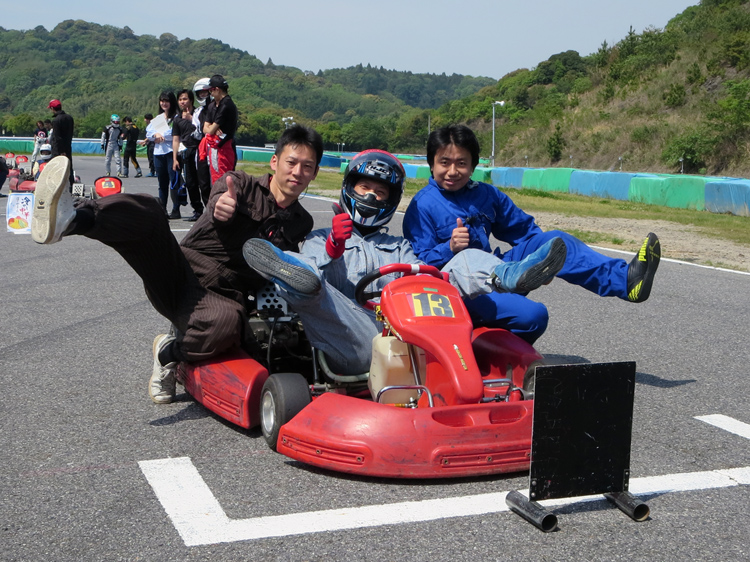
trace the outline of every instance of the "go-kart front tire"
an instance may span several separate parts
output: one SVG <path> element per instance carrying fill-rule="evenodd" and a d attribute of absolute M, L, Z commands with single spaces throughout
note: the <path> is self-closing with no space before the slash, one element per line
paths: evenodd
<path fill-rule="evenodd" d="M 305 377 L 297 373 L 275 373 L 268 378 L 264 384 L 261 392 L 260 409 L 261 430 L 264 438 L 271 449 L 276 451 L 279 431 L 282 426 L 293 418 L 305 407 L 311 402 L 310 390 Z"/>

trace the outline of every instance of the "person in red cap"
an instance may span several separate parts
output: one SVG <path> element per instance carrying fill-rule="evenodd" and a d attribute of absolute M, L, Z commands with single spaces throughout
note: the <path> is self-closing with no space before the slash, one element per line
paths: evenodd
<path fill-rule="evenodd" d="M 52 121 L 52 129 L 50 142 L 52 149 L 51 158 L 58 156 L 66 156 L 70 161 L 70 172 L 69 179 L 71 192 L 74 179 L 72 160 L 72 143 L 74 128 L 74 119 L 63 111 L 61 103 L 58 99 L 53 99 L 48 105 L 48 109 L 52 110 L 54 117 Z"/>

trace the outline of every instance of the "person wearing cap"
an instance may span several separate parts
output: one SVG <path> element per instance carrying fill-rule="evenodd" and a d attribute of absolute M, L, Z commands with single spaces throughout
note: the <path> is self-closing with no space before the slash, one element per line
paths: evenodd
<path fill-rule="evenodd" d="M 199 148 L 199 160 L 207 159 L 210 166 L 211 179 L 213 183 L 226 172 L 235 169 L 236 161 L 236 147 L 234 138 L 238 123 L 238 110 L 228 93 L 228 84 L 223 76 L 216 74 L 209 79 L 209 93 L 212 100 L 207 106 L 205 112 L 205 120 L 203 128 L 204 137 Z"/>
<path fill-rule="evenodd" d="M 51 157 L 61 156 L 66 156 L 70 162 L 70 167 L 69 180 L 71 192 L 74 181 L 72 159 L 72 143 L 74 131 L 74 121 L 71 116 L 63 111 L 61 103 L 59 99 L 52 99 L 48 105 L 48 109 L 52 109 L 53 115 L 51 137 L 49 141 L 51 145 L 52 149 Z"/>
<path fill-rule="evenodd" d="M 110 122 L 104 129 L 101 136 L 101 147 L 105 154 L 105 176 L 111 176 L 111 162 L 114 155 L 117 168 L 117 173 L 118 177 L 123 177 L 122 168 L 122 162 L 120 152 L 123 142 L 124 132 L 120 125 L 120 116 L 112 113 Z"/>

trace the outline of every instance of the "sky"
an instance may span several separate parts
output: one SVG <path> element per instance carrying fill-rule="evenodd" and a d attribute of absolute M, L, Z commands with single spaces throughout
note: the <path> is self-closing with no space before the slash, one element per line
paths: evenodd
<path fill-rule="evenodd" d="M 214 38 L 256 56 L 262 61 L 316 72 L 321 69 L 343 68 L 360 64 L 416 73 L 459 74 L 499 78 L 519 68 L 532 68 L 552 55 L 573 49 L 583 56 L 596 52 L 604 40 L 611 46 L 624 38 L 631 26 L 638 34 L 650 26 L 663 29 L 668 21 L 689 6 L 698 4 L 698 0 L 577 0 L 564 2 L 557 0 L 377 0 L 365 2 L 354 0 L 287 0 L 275 1 L 241 0 L 155 2 L 151 0 L 124 0 L 115 2 L 98 0 L 36 0 L 30 5 L 14 0 L 0 0 L 0 26 L 6 29 L 27 30 L 42 24 L 48 31 L 66 19 L 79 19 L 100 24 L 131 28 L 136 35 L 170 33 L 181 39 Z"/>

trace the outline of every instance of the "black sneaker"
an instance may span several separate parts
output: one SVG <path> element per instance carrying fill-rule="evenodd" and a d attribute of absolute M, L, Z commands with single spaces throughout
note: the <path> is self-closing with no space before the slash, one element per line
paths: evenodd
<path fill-rule="evenodd" d="M 660 243 L 658 237 L 653 233 L 649 233 L 638 253 L 629 264 L 627 282 L 628 299 L 630 302 L 639 303 L 648 299 L 652 287 L 654 276 L 657 270 L 660 259 Z"/>
<path fill-rule="evenodd" d="M 195 212 L 192 216 L 184 218 L 183 220 L 189 222 L 194 222 L 198 220 L 201 217 L 202 213 Z"/>
<path fill-rule="evenodd" d="M 311 267 L 306 263 L 281 250 L 266 240 L 254 238 L 247 241 L 243 247 L 243 256 L 248 265 L 265 279 L 277 284 L 283 289 L 293 294 L 304 296 L 313 295 L 321 291 L 321 284 L 320 280 Z"/>

